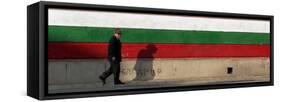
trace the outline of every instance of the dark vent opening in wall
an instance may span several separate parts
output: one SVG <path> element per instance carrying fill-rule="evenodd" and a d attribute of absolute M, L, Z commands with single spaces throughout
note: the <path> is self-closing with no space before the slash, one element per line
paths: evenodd
<path fill-rule="evenodd" d="M 233 68 L 231 67 L 227 67 L 227 74 L 232 74 L 233 70 Z"/>

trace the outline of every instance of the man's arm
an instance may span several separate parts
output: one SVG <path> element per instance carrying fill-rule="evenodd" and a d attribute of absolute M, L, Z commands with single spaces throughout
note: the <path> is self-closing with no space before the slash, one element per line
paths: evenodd
<path fill-rule="evenodd" d="M 114 39 L 110 39 L 109 44 L 109 51 L 108 49 L 109 53 L 108 51 L 109 55 L 109 60 L 111 61 L 115 61 L 116 57 L 115 59 L 116 54 L 115 56 L 115 51 L 116 47 Z"/>

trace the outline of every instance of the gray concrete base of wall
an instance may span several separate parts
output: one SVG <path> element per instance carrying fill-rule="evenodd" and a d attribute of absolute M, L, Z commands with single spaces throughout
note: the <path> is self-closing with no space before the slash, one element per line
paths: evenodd
<path fill-rule="evenodd" d="M 123 89 L 142 88 L 164 87 L 197 85 L 214 84 L 244 83 L 253 82 L 260 82 L 269 81 L 269 58 L 260 57 L 256 58 L 222 58 L 182 59 L 139 59 L 135 60 L 129 59 L 124 59 L 121 64 L 121 68 L 120 79 L 126 84 L 120 85 L 114 85 L 112 74 L 107 80 L 107 84 L 103 86 L 101 82 L 97 77 L 109 67 L 108 61 L 100 59 L 86 60 L 49 60 L 48 75 L 49 92 L 52 93 L 77 92 L 86 91 L 92 91 L 115 90 Z M 230 74 L 228 69 L 232 69 Z"/>

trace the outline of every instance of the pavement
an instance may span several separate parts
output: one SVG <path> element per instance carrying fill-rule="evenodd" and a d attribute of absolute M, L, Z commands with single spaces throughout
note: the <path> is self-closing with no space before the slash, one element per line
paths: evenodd
<path fill-rule="evenodd" d="M 169 87 L 187 86 L 202 85 L 207 85 L 224 84 L 243 83 L 258 82 L 262 82 L 269 81 L 269 75 L 265 75 L 267 76 L 243 76 L 215 77 L 210 77 L 198 78 L 180 79 L 172 80 L 174 79 L 166 80 L 157 80 L 137 81 L 131 81 L 127 82 L 124 84 L 116 85 L 112 82 L 108 82 L 104 85 L 103 86 L 102 82 L 94 83 L 73 84 L 50 85 L 48 89 L 49 93 L 61 93 L 76 92 L 101 91 L 118 90 L 131 89 L 150 88 Z"/>

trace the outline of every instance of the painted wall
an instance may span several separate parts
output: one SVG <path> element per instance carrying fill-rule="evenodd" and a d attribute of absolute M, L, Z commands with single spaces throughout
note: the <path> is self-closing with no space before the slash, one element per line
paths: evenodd
<path fill-rule="evenodd" d="M 53 9 L 49 9 L 49 40 L 49 57 L 49 86 L 55 86 L 64 85 L 77 86 L 76 88 L 83 87 L 90 85 L 101 85 L 101 81 L 97 77 L 108 68 L 108 63 L 105 61 L 107 44 L 108 40 L 113 33 L 113 29 L 117 27 L 123 29 L 123 36 L 120 41 L 123 41 L 124 48 L 122 53 L 125 58 L 121 64 L 121 72 L 120 79 L 128 84 L 136 82 L 143 83 L 157 81 L 178 81 L 187 82 L 191 80 L 197 80 L 211 83 L 212 82 L 223 81 L 227 82 L 232 81 L 269 81 L 269 58 L 270 52 L 269 37 L 269 21 L 263 20 L 235 19 L 231 19 L 207 17 L 181 16 L 162 15 L 140 14 L 92 11 Z M 137 56 L 140 51 L 145 48 L 146 44 L 154 43 L 158 51 L 152 56 L 148 57 L 144 55 L 140 57 Z M 228 68 L 232 68 L 233 72 L 231 74 L 227 74 Z M 107 81 L 113 83 L 112 77 Z"/>

